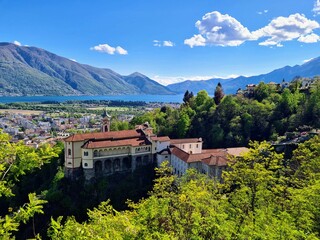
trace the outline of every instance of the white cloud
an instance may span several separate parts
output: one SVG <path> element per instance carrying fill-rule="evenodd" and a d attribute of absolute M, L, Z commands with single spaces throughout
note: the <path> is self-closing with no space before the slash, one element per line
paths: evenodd
<path fill-rule="evenodd" d="M 172 41 L 166 40 L 165 41 L 153 40 L 153 46 L 160 47 L 173 47 L 175 45 Z"/>
<path fill-rule="evenodd" d="M 214 78 L 219 78 L 224 79 L 235 78 L 239 76 L 239 75 L 232 74 L 224 77 L 215 75 L 209 76 L 161 76 L 157 75 L 152 78 L 154 80 L 161 84 L 166 86 L 170 84 L 182 82 L 187 80 L 196 81 L 206 80 Z"/>
<path fill-rule="evenodd" d="M 163 41 L 163 46 L 168 47 L 173 47 L 174 45 L 174 43 L 170 41 Z"/>
<path fill-rule="evenodd" d="M 22 45 L 18 40 L 17 42 L 16 40 L 12 43 L 18 46 L 22 46 Z"/>
<path fill-rule="evenodd" d="M 300 42 L 308 43 L 312 43 L 320 41 L 319 36 L 313 32 L 316 29 L 320 28 L 318 21 L 308 19 L 302 14 L 297 13 L 286 17 L 281 16 L 274 19 L 266 26 L 251 32 L 236 19 L 226 14 L 224 15 L 216 11 L 206 14 L 201 18 L 203 19 L 196 22 L 196 26 L 198 29 L 200 34 L 196 34 L 192 37 L 184 40 L 184 44 L 188 45 L 192 48 L 196 46 L 206 46 L 210 45 L 215 46 L 238 46 L 247 41 L 257 40 L 262 38 L 266 39 L 258 44 L 261 46 L 270 46 L 283 47 L 282 42 L 286 41 L 297 40 Z M 269 11 L 264 9 L 263 13 L 267 13 Z"/>
<path fill-rule="evenodd" d="M 312 33 L 311 34 L 303 36 L 300 36 L 298 39 L 299 42 L 308 43 L 315 43 L 319 41 L 320 41 L 320 39 L 319 35 Z"/>
<path fill-rule="evenodd" d="M 320 14 L 320 0 L 316 0 L 314 4 L 314 7 L 312 11 L 317 15 Z"/>
<path fill-rule="evenodd" d="M 114 55 L 116 53 L 122 55 L 126 55 L 128 54 L 127 50 L 126 50 L 119 46 L 115 47 L 113 47 L 107 44 L 100 44 L 96 46 L 90 48 L 90 50 L 92 50 L 105 53 L 112 55 Z"/>
<path fill-rule="evenodd" d="M 274 19 L 266 26 L 256 31 L 252 32 L 253 36 L 257 39 L 263 38 L 264 36 L 268 38 L 264 41 L 259 43 L 259 45 L 266 46 L 282 46 L 281 42 L 288 41 L 302 37 L 304 37 L 312 33 L 314 29 L 316 29 L 320 27 L 319 23 L 313 20 L 309 20 L 302 14 L 297 13 L 291 15 L 288 17 L 278 17 Z M 310 38 L 312 37 L 307 37 Z"/>
<path fill-rule="evenodd" d="M 184 40 L 184 44 L 189 45 L 192 49 L 195 46 L 206 46 L 206 40 L 202 35 L 198 34 L 199 35 L 195 35 L 189 39 Z"/>
<path fill-rule="evenodd" d="M 226 14 L 224 15 L 217 11 L 216 11 L 205 14 L 202 19 L 197 21 L 195 25 L 198 29 L 200 34 L 194 36 L 184 41 L 185 44 L 191 47 L 198 46 L 212 45 L 219 46 L 237 46 L 243 43 L 244 41 L 253 39 L 250 31 L 234 18 Z"/>
<path fill-rule="evenodd" d="M 119 46 L 118 45 L 115 49 L 115 53 L 116 52 L 121 55 L 127 55 L 128 53 L 128 51 Z"/>
<path fill-rule="evenodd" d="M 158 40 L 153 40 L 153 46 L 160 47 L 161 47 L 161 42 Z"/>

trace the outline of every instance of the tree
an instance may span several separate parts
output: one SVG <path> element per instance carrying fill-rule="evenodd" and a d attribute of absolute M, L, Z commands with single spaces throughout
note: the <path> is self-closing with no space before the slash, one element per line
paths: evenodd
<path fill-rule="evenodd" d="M 58 153 L 48 145 L 43 145 L 38 150 L 25 146 L 22 142 L 16 143 L 11 143 L 9 135 L 4 133 L 0 132 L 0 197 L 5 197 L 7 198 L 15 196 L 13 190 L 16 182 L 19 181 L 20 177 L 37 168 L 39 168 L 44 164 L 49 162 L 52 157 L 58 156 Z M 16 211 L 9 209 L 7 214 L 3 216 L 0 216 L 0 235 L 1 239 L 7 239 L 11 238 L 14 231 L 18 231 L 18 227 L 21 222 L 25 223 L 37 213 L 43 213 L 42 205 L 47 202 L 41 199 L 33 193 L 28 194 L 29 202 L 25 204 Z"/>
<path fill-rule="evenodd" d="M 183 101 L 185 104 L 189 104 L 191 99 L 192 99 L 194 95 L 193 96 L 193 92 L 190 92 L 187 90 L 184 95 L 183 100 Z"/>
<path fill-rule="evenodd" d="M 221 83 L 219 82 L 216 87 L 214 94 L 214 100 L 216 105 L 219 105 L 224 96 L 224 94 Z"/>

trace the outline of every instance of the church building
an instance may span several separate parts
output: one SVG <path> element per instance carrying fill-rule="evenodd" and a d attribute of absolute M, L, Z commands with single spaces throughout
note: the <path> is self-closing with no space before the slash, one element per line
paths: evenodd
<path fill-rule="evenodd" d="M 226 169 L 229 156 L 239 156 L 244 152 L 249 150 L 245 148 L 209 149 L 202 149 L 202 138 L 172 139 L 166 136 L 158 137 L 152 132 L 152 128 L 147 123 L 137 126 L 135 130 L 110 131 L 110 123 L 111 117 L 105 113 L 102 123 L 101 132 L 91 133 L 75 134 L 70 136 L 65 139 L 65 168 L 66 176 L 70 178 L 76 178 L 82 174 L 89 180 L 96 177 L 112 175 L 118 173 L 126 173 L 135 171 L 137 169 L 150 164 L 157 164 L 158 166 L 164 161 L 168 160 L 173 169 L 173 173 L 179 176 L 183 175 L 188 168 L 194 168 L 201 172 L 221 182 L 221 177 L 222 171 Z"/>

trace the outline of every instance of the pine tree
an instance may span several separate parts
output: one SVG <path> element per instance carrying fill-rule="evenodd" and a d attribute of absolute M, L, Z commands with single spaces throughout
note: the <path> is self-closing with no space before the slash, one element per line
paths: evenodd
<path fill-rule="evenodd" d="M 219 82 L 217 85 L 217 86 L 214 93 L 214 100 L 217 106 L 218 105 L 219 105 L 225 94 L 224 94 L 221 83 Z"/>

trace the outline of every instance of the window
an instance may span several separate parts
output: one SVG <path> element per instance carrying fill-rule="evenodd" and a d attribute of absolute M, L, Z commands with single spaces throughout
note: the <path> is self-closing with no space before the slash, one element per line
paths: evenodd
<path fill-rule="evenodd" d="M 99 151 L 95 150 L 93 155 L 95 156 L 93 157 L 98 157 L 98 152 Z"/>
<path fill-rule="evenodd" d="M 193 147 L 191 146 L 193 145 L 189 144 L 189 148 Z"/>
<path fill-rule="evenodd" d="M 84 163 L 84 166 L 87 167 L 88 167 L 88 163 Z"/>
<path fill-rule="evenodd" d="M 70 157 L 71 153 L 71 149 L 68 149 L 68 154 Z"/>
<path fill-rule="evenodd" d="M 88 151 L 84 151 L 84 156 L 88 156 Z"/>
<path fill-rule="evenodd" d="M 200 147 L 198 146 L 200 145 L 196 144 L 196 148 Z"/>
<path fill-rule="evenodd" d="M 182 149 L 184 149 L 184 145 L 182 145 Z"/>

